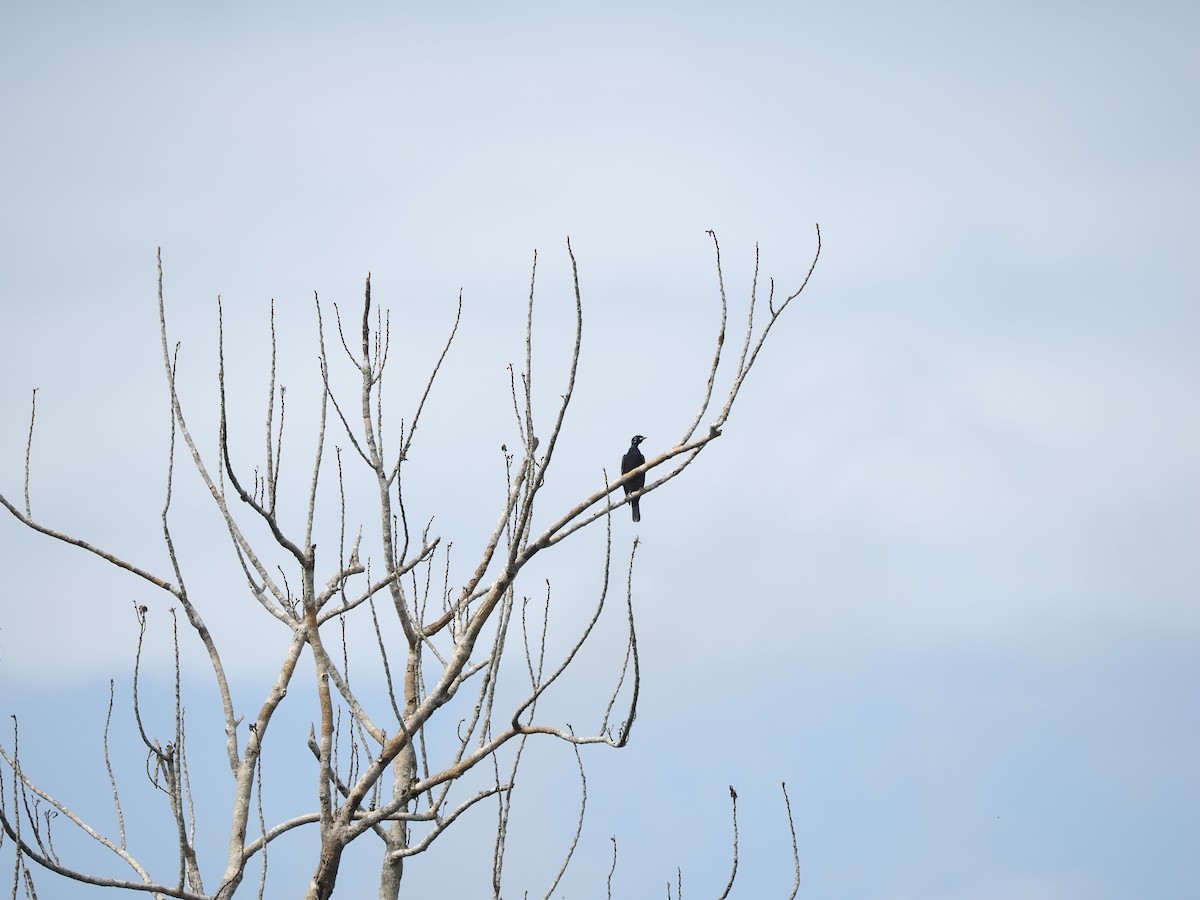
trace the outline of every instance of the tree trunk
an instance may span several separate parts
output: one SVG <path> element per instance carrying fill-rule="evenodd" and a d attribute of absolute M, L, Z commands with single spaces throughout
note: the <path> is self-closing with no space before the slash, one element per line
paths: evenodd
<path fill-rule="evenodd" d="M 381 875 L 379 891 L 379 900 L 397 900 L 403 875 L 404 861 L 403 857 L 397 858 L 392 862 L 391 855 L 395 850 L 403 849 L 407 844 L 407 827 L 405 822 L 396 821 L 391 824 L 388 830 L 388 839 L 381 869 Z"/>

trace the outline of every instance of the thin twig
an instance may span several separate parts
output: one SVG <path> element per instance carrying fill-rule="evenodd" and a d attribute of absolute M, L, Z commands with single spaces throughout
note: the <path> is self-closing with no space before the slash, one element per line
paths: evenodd
<path fill-rule="evenodd" d="M 275 516 L 260 504 L 241 484 L 233 467 L 229 449 L 227 409 L 225 382 L 223 327 L 223 312 L 218 301 L 218 377 L 220 418 L 219 431 L 219 448 L 224 464 L 224 469 L 239 497 L 259 515 L 271 531 L 278 545 L 289 551 L 302 566 L 305 561 L 305 553 L 283 534 Z"/>
<path fill-rule="evenodd" d="M 720 255 L 720 248 L 715 231 L 709 229 L 706 233 L 712 238 L 716 257 L 716 267 L 721 307 L 721 314 L 714 355 L 710 368 L 704 397 L 697 415 L 688 428 L 679 443 L 684 445 L 690 441 L 710 404 L 725 338 L 728 309 Z"/>
<path fill-rule="evenodd" d="M 0 502 L 16 519 L 29 528 L 61 542 L 72 545 L 91 553 L 119 568 L 127 571 L 178 597 L 178 589 L 169 582 L 86 541 L 66 534 L 41 524 L 24 514 L 0 494 Z"/>
<path fill-rule="evenodd" d="M 18 784 L 22 792 L 29 791 L 48 803 L 90 837 L 126 862 L 143 880 L 139 882 L 129 882 L 118 879 L 100 878 L 67 868 L 50 859 L 48 855 L 39 853 L 24 840 L 12 823 L 0 809 L 0 824 L 6 833 L 18 845 L 20 852 L 46 868 L 78 881 L 94 884 L 123 887 L 134 890 L 158 890 L 171 896 L 205 900 L 198 895 L 159 885 L 154 885 L 148 873 L 128 851 L 89 826 L 70 809 L 30 781 L 23 771 L 15 756 L 11 756 L 4 748 L 0 746 L 0 757 L 14 774 L 13 796 L 16 801 Z"/>
<path fill-rule="evenodd" d="M 31 410 L 25 458 L 24 484 L 25 517 L 32 519 L 29 489 L 32 444 L 36 415 L 36 396 L 38 389 L 34 387 L 32 391 L 31 404 Z"/>
<path fill-rule="evenodd" d="M 737 813 L 737 794 L 732 785 L 729 788 L 732 806 L 733 841 L 732 868 L 730 878 L 719 900 L 726 900 L 733 885 L 736 875 L 738 864 L 738 836 Z"/>
<path fill-rule="evenodd" d="M 612 863 L 607 878 L 607 887 L 606 894 L 607 900 L 611 900 L 612 896 L 612 879 L 616 869 L 618 848 L 616 835 L 610 836 L 613 847 L 613 854 Z"/>
<path fill-rule="evenodd" d="M 270 304 L 270 324 L 271 350 L 268 400 L 265 418 L 265 445 L 266 457 L 265 496 L 265 507 L 274 515 L 276 507 L 275 487 L 277 480 L 277 466 L 273 450 L 273 418 L 276 394 L 275 390 L 277 370 L 277 343 L 275 323 L 275 302 L 273 297 Z M 282 441 L 283 425 L 281 408 L 281 416 L 279 436 L 280 445 Z M 282 392 L 280 398 L 282 402 Z"/>
<path fill-rule="evenodd" d="M 800 886 L 800 862 L 795 827 L 790 802 L 787 791 L 785 782 L 781 782 L 781 787 L 785 801 L 792 843 L 795 869 L 794 888 L 788 900 L 793 900 L 797 896 Z"/>
<path fill-rule="evenodd" d="M 576 758 L 581 780 L 581 796 L 579 814 L 575 833 L 559 870 L 545 895 L 543 900 L 550 900 L 552 894 L 564 875 L 572 857 L 578 845 L 582 831 L 587 801 L 587 779 L 578 745 L 572 745 Z"/>
<path fill-rule="evenodd" d="M 262 852 L 261 872 L 258 896 L 259 900 L 263 900 L 265 893 L 268 864 L 267 842 L 266 838 L 267 832 L 262 801 L 263 788 L 262 777 L 262 758 L 260 754 L 256 762 L 255 791 L 260 833 L 263 839 Z"/>
<path fill-rule="evenodd" d="M 461 319 L 463 304 L 463 294 L 460 289 L 454 323 L 440 354 L 427 381 L 422 395 L 408 429 L 407 438 L 402 440 L 396 463 L 391 478 L 397 477 L 402 462 L 407 458 L 421 415 L 438 374 L 456 336 Z"/>
<path fill-rule="evenodd" d="M 126 849 L 126 834 L 122 808 L 120 803 L 117 784 L 113 771 L 109 752 L 108 737 L 113 710 L 115 682 L 110 678 L 110 697 L 103 735 L 103 749 L 106 767 L 112 790 L 114 805 L 118 821 L 119 839 L 119 845 L 122 849 Z"/>

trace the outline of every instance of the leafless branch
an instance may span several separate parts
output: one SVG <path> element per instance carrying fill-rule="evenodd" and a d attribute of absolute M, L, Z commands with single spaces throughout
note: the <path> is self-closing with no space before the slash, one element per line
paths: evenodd
<path fill-rule="evenodd" d="M 617 861 L 618 846 L 616 837 L 614 834 L 611 838 L 613 846 L 613 854 L 612 863 L 608 874 L 606 894 L 607 900 L 611 900 L 612 894 L 612 879 L 616 869 Z"/>
<path fill-rule="evenodd" d="M 278 544 L 292 554 L 296 561 L 304 565 L 307 554 L 283 534 L 276 517 L 259 503 L 241 484 L 233 467 L 229 448 L 227 408 L 225 382 L 223 312 L 218 299 L 218 379 L 220 406 L 219 448 L 224 465 L 224 470 L 242 501 L 253 509 L 269 528 Z"/>
<path fill-rule="evenodd" d="M 399 452 L 389 482 L 398 477 L 400 466 L 407 457 L 418 426 L 419 420 L 438 374 L 456 336 L 461 319 L 463 304 L 463 295 L 460 289 L 454 322 L 445 344 L 436 362 L 433 367 L 408 429 L 407 436 L 401 443 Z"/>
<path fill-rule="evenodd" d="M 719 900 L 724 900 L 727 898 L 735 880 L 738 866 L 738 836 L 737 813 L 737 794 L 732 785 L 729 788 L 732 807 L 733 839 L 732 866 L 730 878 Z"/>
<path fill-rule="evenodd" d="M 272 298 L 270 306 L 270 330 L 271 342 L 270 372 L 265 420 L 265 464 L 266 468 L 265 483 L 265 507 L 273 516 L 276 509 L 275 488 L 277 484 L 277 467 L 273 444 L 274 439 L 273 426 L 273 418 L 276 399 L 277 345 L 275 322 L 275 304 Z M 282 389 L 278 397 L 281 405 L 279 436 L 280 453 L 282 449 L 283 419 L 283 394 Z"/>
<path fill-rule="evenodd" d="M 703 401 L 695 418 L 685 432 L 679 443 L 686 444 L 690 441 L 710 404 L 725 338 L 728 313 L 728 308 L 720 256 L 720 249 L 715 232 L 709 229 L 706 233 L 712 238 L 715 252 L 721 310 L 720 325 L 718 330 L 713 360 L 711 364 Z"/>
<path fill-rule="evenodd" d="M 587 779 L 578 745 L 573 745 L 581 780 L 581 793 L 579 814 L 575 832 L 564 859 L 556 875 L 544 896 L 544 900 L 550 900 L 552 894 L 564 875 L 572 857 L 577 848 L 582 831 L 587 799 Z"/>
<path fill-rule="evenodd" d="M 256 761 L 255 792 L 259 826 L 263 842 L 260 881 L 258 894 L 259 900 L 263 900 L 265 894 L 268 866 L 268 856 L 266 836 L 267 832 L 262 800 L 262 759 L 260 755 Z"/>
<path fill-rule="evenodd" d="M 118 822 L 119 838 L 119 846 L 124 850 L 127 844 L 125 828 L 124 817 L 119 797 L 116 779 L 112 767 L 108 739 L 113 709 L 115 684 L 110 678 L 110 695 L 103 736 L 103 750 L 106 767 L 111 786 L 115 810 Z"/>
<path fill-rule="evenodd" d="M 61 542 L 77 547 L 93 554 L 115 566 L 131 573 L 170 593 L 177 595 L 177 589 L 171 583 L 84 540 L 76 538 L 40 524 L 23 513 L 0 494 L 0 502 L 16 519 L 29 528 Z"/>
<path fill-rule="evenodd" d="M 31 398 L 31 409 L 25 457 L 24 484 L 25 518 L 32 519 L 29 489 L 32 444 L 36 417 L 36 396 L 38 388 L 33 388 Z"/>
<path fill-rule="evenodd" d="M 6 833 L 20 848 L 20 852 L 46 868 L 77 880 L 93 884 L 122 887 L 139 890 L 158 891 L 172 896 L 203 899 L 196 895 L 153 884 L 148 873 L 126 849 L 93 829 L 69 808 L 33 783 L 24 773 L 15 755 L 11 755 L 0 745 L 0 756 L 13 774 L 15 779 L 13 795 L 16 800 L 18 783 L 22 792 L 28 791 L 48 803 L 63 816 L 91 838 L 123 860 L 141 878 L 142 882 L 129 882 L 118 879 L 101 879 L 68 868 L 54 861 L 48 854 L 40 852 L 23 839 L 14 826 L 14 820 L 20 816 L 15 809 L 12 820 L 0 807 L 0 824 Z"/>
<path fill-rule="evenodd" d="M 434 826 L 428 834 L 420 841 L 412 845 L 393 852 L 392 857 L 396 859 L 405 858 L 422 853 L 429 847 L 438 836 L 465 812 L 482 800 L 494 795 L 498 792 L 511 790 L 511 784 L 504 784 L 499 786 L 481 790 L 463 802 L 446 816 L 439 816 L 434 819 Z"/>
<path fill-rule="evenodd" d="M 789 896 L 789 900 L 794 900 L 798 893 L 800 886 L 800 864 L 795 827 L 790 802 L 787 791 L 785 782 L 781 782 L 781 789 L 784 797 L 792 844 L 794 863 L 794 871 L 795 873 L 793 891 Z"/>

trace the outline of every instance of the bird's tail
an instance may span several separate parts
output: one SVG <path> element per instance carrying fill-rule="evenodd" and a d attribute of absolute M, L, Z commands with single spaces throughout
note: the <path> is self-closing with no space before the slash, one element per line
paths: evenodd
<path fill-rule="evenodd" d="M 639 503 L 639 499 L 635 499 L 631 501 L 632 518 L 633 522 L 637 523 L 641 521 Z"/>

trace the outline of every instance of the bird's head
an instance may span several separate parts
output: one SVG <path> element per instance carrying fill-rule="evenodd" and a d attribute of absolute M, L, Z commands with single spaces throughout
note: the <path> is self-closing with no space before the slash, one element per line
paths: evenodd
<path fill-rule="evenodd" d="M 631 442 L 631 446 L 636 448 L 638 445 L 646 439 L 645 436 L 639 435 L 633 435 Z"/>

